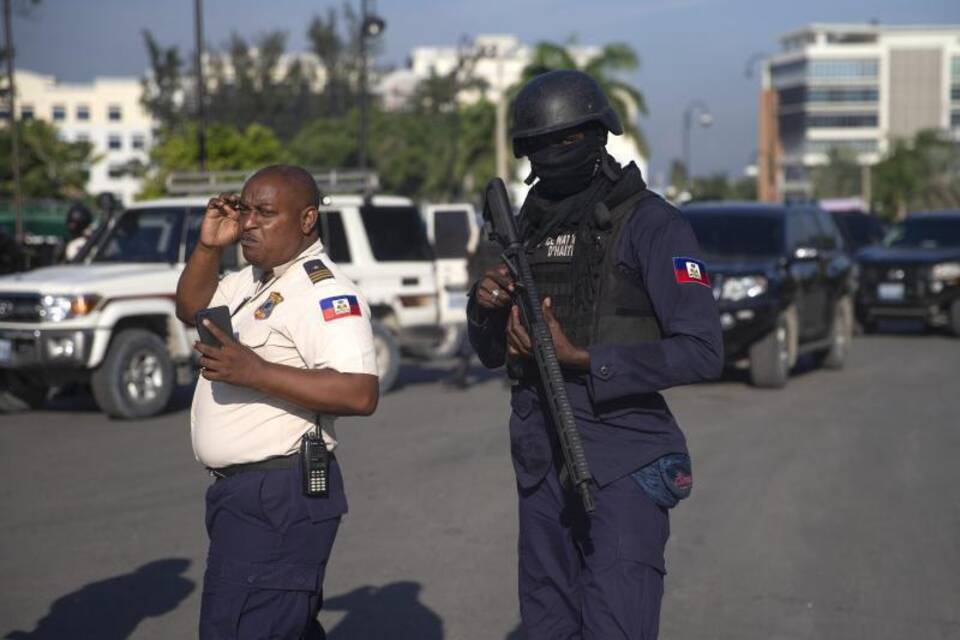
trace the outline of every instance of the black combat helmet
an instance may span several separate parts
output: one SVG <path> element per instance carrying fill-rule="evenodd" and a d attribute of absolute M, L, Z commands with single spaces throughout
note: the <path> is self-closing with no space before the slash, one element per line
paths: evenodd
<path fill-rule="evenodd" d="M 69 209 L 66 216 L 66 225 L 70 228 L 76 228 L 82 230 L 91 224 L 93 220 L 93 216 L 88 208 L 79 202 L 75 202 Z"/>
<path fill-rule="evenodd" d="M 570 70 L 558 70 L 548 72 L 534 77 L 521 88 L 513 103 L 513 127 L 511 132 L 515 156 L 520 157 L 524 154 L 518 142 L 523 139 L 565 129 L 595 121 L 615 135 L 621 135 L 623 130 L 619 119 L 603 91 L 595 80 L 585 72 Z"/>

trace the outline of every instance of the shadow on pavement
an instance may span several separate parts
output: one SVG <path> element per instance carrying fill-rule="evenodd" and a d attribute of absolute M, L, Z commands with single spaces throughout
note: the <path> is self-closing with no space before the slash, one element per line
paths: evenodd
<path fill-rule="evenodd" d="M 427 384 L 433 384 L 446 381 L 452 376 L 456 365 L 453 359 L 438 361 L 406 361 L 402 363 L 394 389 L 401 389 L 410 385 Z M 469 384 L 476 384 L 485 382 L 491 379 L 504 377 L 504 370 L 488 370 L 474 361 L 468 370 L 467 379 Z"/>
<path fill-rule="evenodd" d="M 328 640 L 354 640 L 362 638 L 389 638 L 393 640 L 442 640 L 444 636 L 443 623 L 440 617 L 419 600 L 421 584 L 410 581 L 400 581 L 380 587 L 366 586 L 358 588 L 348 593 L 324 600 L 323 610 L 345 611 L 346 615 L 327 635 Z"/>
<path fill-rule="evenodd" d="M 195 583 L 182 575 L 189 567 L 192 561 L 182 558 L 169 558 L 148 563 L 130 573 L 89 584 L 76 591 L 61 597 L 53 603 L 48 614 L 38 621 L 33 631 L 13 631 L 4 636 L 9 640 L 52 640 L 66 638 L 75 639 L 122 640 L 130 637 L 136 628 L 145 618 L 159 616 L 176 608 L 195 588 Z"/>

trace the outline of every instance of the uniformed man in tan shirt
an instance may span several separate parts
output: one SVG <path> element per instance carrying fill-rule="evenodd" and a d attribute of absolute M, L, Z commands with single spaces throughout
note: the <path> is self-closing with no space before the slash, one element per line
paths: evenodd
<path fill-rule="evenodd" d="M 179 280 L 176 309 L 181 320 L 191 325 L 198 310 L 226 304 L 232 317 L 233 337 L 204 322 L 206 327 L 224 344 L 220 348 L 197 343 L 202 368 L 191 411 L 192 443 L 196 457 L 216 479 L 206 493 L 206 523 L 210 541 L 200 615 L 200 639 L 324 638 L 316 616 L 321 604 L 324 571 L 342 514 L 347 510 L 339 467 L 331 455 L 327 497 L 304 496 L 298 452 L 302 438 L 319 422 L 327 449 L 332 452 L 336 444 L 333 420 L 340 415 L 371 415 L 377 404 L 379 390 L 369 308 L 361 294 L 328 257 L 318 236 L 318 208 L 321 196 L 311 175 L 299 167 L 279 165 L 263 168 L 247 181 L 240 196 L 213 197 L 207 206 L 198 244 Z M 239 241 L 249 266 L 218 281 L 221 251 Z"/>

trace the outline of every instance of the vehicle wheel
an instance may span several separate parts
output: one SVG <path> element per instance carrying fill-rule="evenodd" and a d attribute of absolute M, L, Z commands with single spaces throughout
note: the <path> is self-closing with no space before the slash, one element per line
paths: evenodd
<path fill-rule="evenodd" d="M 7 372 L 0 381 L 0 413 L 11 413 L 27 411 L 40 408 L 48 395 L 49 387 L 38 380 L 12 372 Z"/>
<path fill-rule="evenodd" d="M 950 309 L 949 328 L 953 335 L 960 337 L 960 298 L 959 298 L 953 302 Z"/>
<path fill-rule="evenodd" d="M 396 338 L 388 329 L 378 322 L 372 322 L 374 344 L 378 367 L 378 373 L 380 380 L 379 387 L 381 393 L 387 393 L 395 384 L 399 373 L 400 363 L 400 349 Z"/>
<path fill-rule="evenodd" d="M 793 325 L 788 316 L 788 311 L 779 315 L 774 329 L 765 337 L 750 347 L 749 354 L 751 383 L 755 386 L 769 388 L 782 388 L 787 382 L 791 365 L 792 354 L 795 350 L 792 346 L 794 338 Z"/>
<path fill-rule="evenodd" d="M 822 356 L 822 366 L 829 369 L 841 369 L 844 365 L 852 342 L 853 330 L 853 318 L 850 300 L 846 297 L 840 299 L 834 307 L 834 314 L 830 336 L 831 340 L 829 349 Z"/>
<path fill-rule="evenodd" d="M 163 340 L 151 332 L 140 329 L 126 329 L 115 336 L 101 365 L 94 371 L 91 382 L 94 397 L 101 410 L 111 417 L 126 419 L 149 417 L 158 414 L 166 407 L 175 386 L 174 368 Z"/>

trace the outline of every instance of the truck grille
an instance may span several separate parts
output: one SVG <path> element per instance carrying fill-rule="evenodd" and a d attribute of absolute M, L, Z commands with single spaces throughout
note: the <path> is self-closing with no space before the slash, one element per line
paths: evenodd
<path fill-rule="evenodd" d="M 0 292 L 0 322 L 40 322 L 40 311 L 41 307 L 39 294 L 32 294 L 8 293 Z"/>
<path fill-rule="evenodd" d="M 924 265 L 910 264 L 870 264 L 861 266 L 860 279 L 861 287 L 875 288 L 879 283 L 903 283 L 906 300 L 914 300 L 924 297 L 926 290 L 928 269 Z"/>

